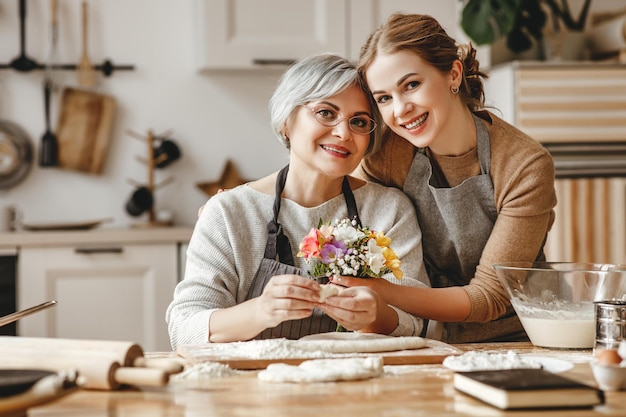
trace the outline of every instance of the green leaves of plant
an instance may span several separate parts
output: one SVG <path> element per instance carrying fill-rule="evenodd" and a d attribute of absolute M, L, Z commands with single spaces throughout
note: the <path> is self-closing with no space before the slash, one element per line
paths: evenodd
<path fill-rule="evenodd" d="M 468 36 L 478 45 L 490 44 L 499 38 L 508 35 L 514 26 L 519 8 L 523 0 L 469 0 L 463 10 L 461 26 Z"/>

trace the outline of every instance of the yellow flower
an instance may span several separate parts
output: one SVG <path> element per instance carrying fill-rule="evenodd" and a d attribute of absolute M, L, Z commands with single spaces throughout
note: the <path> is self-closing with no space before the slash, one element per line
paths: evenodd
<path fill-rule="evenodd" d="M 383 232 L 375 232 L 375 237 L 377 245 L 381 247 L 389 247 L 391 244 L 391 239 L 385 236 Z"/>
<path fill-rule="evenodd" d="M 394 251 L 388 247 L 383 247 L 382 253 L 385 258 L 385 266 L 390 269 L 396 279 L 401 279 L 403 276 L 403 272 L 400 270 L 401 262 Z"/>

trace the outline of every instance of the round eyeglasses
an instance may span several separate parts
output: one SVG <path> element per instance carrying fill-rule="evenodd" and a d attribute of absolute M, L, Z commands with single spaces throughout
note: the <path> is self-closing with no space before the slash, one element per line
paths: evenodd
<path fill-rule="evenodd" d="M 334 127 L 346 119 L 332 108 L 326 107 L 313 108 L 306 105 L 301 106 L 311 111 L 316 120 L 321 124 L 328 127 Z M 348 119 L 348 124 L 351 131 L 358 134 L 368 134 L 375 130 L 377 124 L 369 115 L 357 115 Z"/>

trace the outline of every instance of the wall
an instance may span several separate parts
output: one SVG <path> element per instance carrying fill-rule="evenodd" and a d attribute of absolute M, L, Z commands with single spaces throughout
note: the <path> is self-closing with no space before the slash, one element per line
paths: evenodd
<path fill-rule="evenodd" d="M 129 129 L 144 135 L 149 129 L 156 133 L 173 132 L 172 136 L 182 148 L 183 157 L 166 169 L 157 171 L 157 182 L 171 176 L 175 182 L 156 191 L 156 208 L 173 212 L 177 223 L 193 225 L 197 210 L 207 197 L 195 187 L 195 183 L 218 180 L 227 159 L 232 158 L 243 178 L 255 179 L 281 167 L 287 162 L 288 152 L 274 139 L 269 126 L 267 103 L 281 71 L 277 70 L 228 74 L 199 74 L 194 70 L 192 10 L 192 1 L 158 0 L 89 0 L 89 31 L 88 52 L 92 61 L 99 63 L 108 58 L 117 64 L 135 64 L 135 70 L 114 72 L 110 78 L 100 76 L 95 91 L 113 95 L 117 103 L 117 111 L 104 173 L 97 175 L 55 168 L 41 168 L 35 163 L 26 179 L 11 189 L 0 191 L 0 206 L 14 204 L 22 211 L 24 223 L 65 222 L 113 217 L 114 221 L 106 227 L 117 227 L 142 221 L 126 214 L 124 205 L 133 188 L 129 180 L 146 181 L 146 168 L 135 160 L 136 155 L 145 156 L 145 145 L 125 132 Z M 0 118 L 20 124 L 31 136 L 36 154 L 45 129 L 41 70 L 23 73 L 0 69 Z M 81 53 L 80 0 L 59 0 L 59 62 L 77 63 Z M 48 0 L 27 0 L 26 54 L 40 62 L 46 58 L 49 5 Z M 18 0 L 0 0 L 0 62 L 7 63 L 19 54 Z M 454 21 L 455 0 L 431 3 L 437 17 Z M 53 129 L 57 123 L 61 91 L 53 94 L 52 107 Z M 77 87 L 75 73 L 66 70 L 60 75 L 64 85 Z M 383 4 L 391 12 L 402 2 L 386 0 Z"/>
<path fill-rule="evenodd" d="M 100 176 L 55 168 L 41 168 L 35 162 L 28 177 L 14 188 L 0 191 L 0 207 L 11 204 L 20 207 L 26 223 L 77 221 L 112 217 L 114 221 L 106 227 L 118 227 L 141 221 L 126 214 L 124 205 L 133 188 L 129 180 L 146 181 L 146 168 L 136 160 L 135 156 L 145 156 L 145 145 L 126 133 L 128 129 L 143 134 L 150 130 L 158 134 L 170 130 L 183 151 L 183 158 L 164 170 L 157 172 L 157 183 L 171 176 L 175 182 L 156 191 L 156 208 L 173 212 L 178 224 L 193 225 L 197 210 L 207 197 L 195 187 L 195 183 L 218 180 L 227 158 L 234 161 L 242 177 L 253 180 L 285 165 L 288 154 L 273 137 L 269 125 L 267 102 L 281 71 L 275 70 L 239 73 L 201 74 L 195 72 L 193 50 L 194 35 L 192 8 L 193 0 L 89 0 L 89 57 L 97 64 L 108 58 L 117 64 L 135 64 L 135 71 L 118 71 L 108 78 L 101 76 L 94 90 L 115 96 L 117 111 L 104 171 Z M 0 69 L 0 118 L 18 123 L 31 135 L 36 154 L 44 131 L 44 113 L 41 71 L 23 73 Z M 73 63 L 79 61 L 81 50 L 80 0 L 58 0 L 60 26 L 59 61 Z M 384 0 L 379 2 L 380 14 L 385 16 L 410 4 L 413 11 L 432 14 L 460 41 L 466 40 L 455 26 L 459 4 L 458 0 Z M 49 0 L 27 0 L 26 39 L 26 54 L 40 62 L 46 57 Z M 18 0 L 0 0 L 0 62 L 7 63 L 19 54 Z M 52 103 L 53 129 L 58 119 L 60 92 L 55 92 Z M 64 85 L 77 86 L 75 73 L 67 71 L 61 74 Z M 483 65 L 489 62 L 487 58 L 480 58 Z"/>
<path fill-rule="evenodd" d="M 183 152 L 183 158 L 157 174 L 157 182 L 171 175 L 175 181 L 156 192 L 157 208 L 174 212 L 178 223 L 193 224 L 196 210 L 207 198 L 194 186 L 196 182 L 218 179 L 227 158 L 233 158 L 244 177 L 255 178 L 284 163 L 286 152 L 271 138 L 266 115 L 266 104 L 278 74 L 258 73 L 243 77 L 227 75 L 199 76 L 193 68 L 193 32 L 190 2 L 138 0 L 90 0 L 89 55 L 98 64 L 108 57 L 115 63 L 135 65 L 135 71 L 116 72 L 109 78 L 100 77 L 96 91 L 113 95 L 117 102 L 116 119 L 103 175 L 92 175 L 54 168 L 41 168 L 35 163 L 27 179 L 0 195 L 1 204 L 16 204 L 23 212 L 25 222 L 69 221 L 113 217 L 116 225 L 138 221 L 125 213 L 124 204 L 134 187 L 127 180 L 146 181 L 146 168 L 135 160 L 135 155 L 145 156 L 145 145 L 125 132 L 129 129 L 144 134 L 150 129 L 157 133 L 172 131 Z M 0 118 L 18 123 L 30 134 L 37 151 L 44 129 L 44 121 L 41 71 L 21 73 L 3 69 L 0 73 Z M 59 61 L 76 63 L 80 57 L 80 1 L 59 0 L 60 38 Z M 38 60 L 44 59 L 46 51 L 45 22 L 49 15 L 48 0 L 28 0 L 26 54 Z M 1 0 L 0 5 L 0 61 L 8 62 L 18 55 L 19 48 L 19 27 L 17 1 Z M 57 122 L 60 92 L 53 95 L 53 125 Z M 64 72 L 63 80 L 67 86 L 77 86 L 74 72 Z"/>

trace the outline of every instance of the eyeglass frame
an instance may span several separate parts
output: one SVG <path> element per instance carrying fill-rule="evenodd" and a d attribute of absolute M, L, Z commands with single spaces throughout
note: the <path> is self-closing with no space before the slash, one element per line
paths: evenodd
<path fill-rule="evenodd" d="M 354 133 L 363 135 L 370 134 L 376 130 L 377 124 L 375 120 L 370 116 L 366 114 L 351 116 L 353 117 L 347 118 L 349 129 Z M 317 111 L 321 108 L 314 108 L 310 107 L 306 104 L 302 104 L 299 106 L 304 107 L 310 111 L 314 117 L 315 120 L 322 125 L 328 127 L 334 127 L 338 125 L 342 122 L 346 120 L 345 116 L 344 116 L 337 112 L 338 116 L 335 120 L 331 122 L 324 120 L 320 120 L 317 115 Z M 363 118 L 363 117 L 370 120 L 371 124 L 371 129 L 367 132 L 359 132 L 353 129 L 353 127 L 350 121 L 356 118 Z"/>

